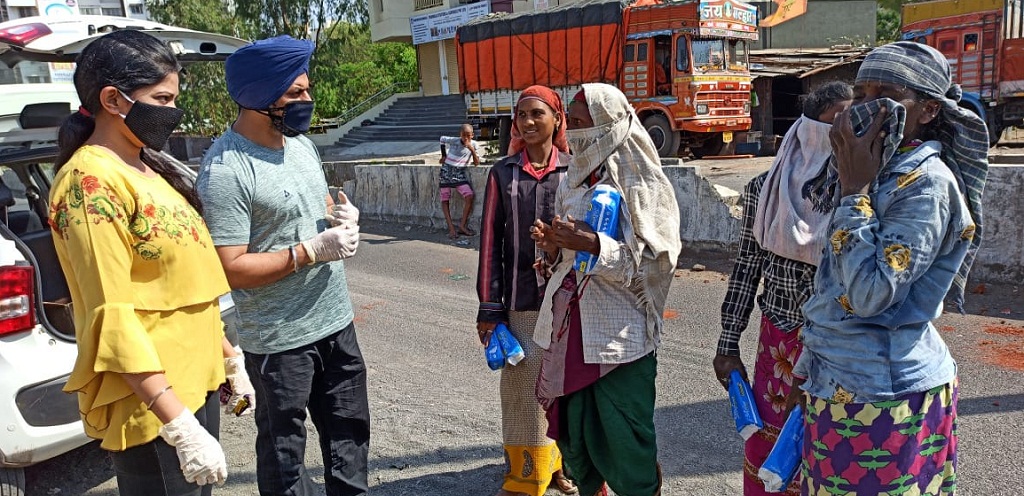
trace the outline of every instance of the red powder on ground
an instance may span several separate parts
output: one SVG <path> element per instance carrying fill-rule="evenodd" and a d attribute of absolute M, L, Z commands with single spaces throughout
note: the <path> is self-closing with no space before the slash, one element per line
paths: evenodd
<path fill-rule="evenodd" d="M 1000 367 L 1006 368 L 1011 370 L 1024 372 L 1024 346 L 1011 344 L 1005 345 L 996 345 L 989 349 L 985 356 L 986 361 Z"/>
<path fill-rule="evenodd" d="M 666 319 L 674 319 L 678 317 L 679 313 L 676 309 L 666 308 L 663 313 L 663 318 Z"/>
<path fill-rule="evenodd" d="M 1011 336 L 1020 337 L 1024 337 L 1024 327 L 1018 327 L 1007 325 L 999 325 L 992 324 L 984 326 L 984 331 L 990 334 Z"/>
<path fill-rule="evenodd" d="M 945 326 L 940 327 L 940 331 L 945 332 L 950 332 L 955 330 L 955 327 L 949 325 L 945 325 Z"/>

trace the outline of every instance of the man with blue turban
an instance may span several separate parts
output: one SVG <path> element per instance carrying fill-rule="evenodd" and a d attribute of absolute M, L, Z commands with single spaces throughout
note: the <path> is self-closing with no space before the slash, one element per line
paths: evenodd
<path fill-rule="evenodd" d="M 245 365 L 256 390 L 255 420 L 258 432 L 256 441 L 258 486 L 261 495 L 302 495 L 318 494 L 303 463 L 306 440 L 305 421 L 307 408 L 320 437 L 325 471 L 326 493 L 330 496 L 364 495 L 368 492 L 367 461 L 370 431 L 366 371 L 353 324 L 354 317 L 342 260 L 354 255 L 359 242 L 358 211 L 341 192 L 336 202 L 330 197 L 317 148 L 302 134 L 308 131 L 313 109 L 308 73 L 313 47 L 311 42 L 283 36 L 253 42 L 231 55 L 225 63 L 228 92 L 240 108 L 237 119 L 205 155 L 196 185 L 205 207 L 205 217 L 229 282 L 238 314 L 238 338 L 245 355 Z"/>

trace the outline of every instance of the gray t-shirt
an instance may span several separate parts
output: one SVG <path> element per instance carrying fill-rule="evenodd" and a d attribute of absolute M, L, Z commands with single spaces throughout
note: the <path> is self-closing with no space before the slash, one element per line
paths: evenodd
<path fill-rule="evenodd" d="M 215 141 L 204 157 L 197 181 L 197 189 L 204 205 L 204 217 L 216 246 L 248 245 L 249 254 L 282 250 L 308 239 L 325 229 L 326 198 L 329 193 L 318 152 L 307 137 L 286 138 L 284 150 L 263 148 L 230 129 Z M 239 319 L 238 334 L 242 349 L 251 353 L 266 354 L 286 351 L 315 342 L 346 327 L 354 318 L 342 261 L 306 266 L 276 282 L 255 289 L 235 289 L 232 293 Z"/>

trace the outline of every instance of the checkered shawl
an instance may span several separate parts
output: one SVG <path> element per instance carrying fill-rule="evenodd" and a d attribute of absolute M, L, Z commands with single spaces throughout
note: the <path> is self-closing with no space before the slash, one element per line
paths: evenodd
<path fill-rule="evenodd" d="M 968 274 L 975 259 L 983 237 L 982 197 L 988 170 L 987 152 L 989 148 L 988 133 L 985 123 L 974 113 L 958 106 L 962 93 L 959 85 L 952 83 L 950 67 L 944 55 L 929 46 L 909 41 L 902 41 L 875 48 L 864 60 L 858 72 L 856 82 L 869 81 L 883 81 L 902 85 L 928 97 L 940 101 L 942 105 L 941 113 L 944 124 L 938 129 L 938 139 L 942 144 L 942 159 L 964 185 L 966 200 L 976 227 L 976 231 L 966 257 L 954 279 L 949 297 L 958 310 L 962 310 Z"/>
<path fill-rule="evenodd" d="M 595 83 L 582 85 L 587 105 L 599 137 L 580 150 L 575 150 L 567 175 L 568 187 L 578 187 L 590 178 L 592 173 L 602 168 L 612 183 L 622 194 L 622 201 L 629 214 L 635 237 L 624 241 L 629 244 L 638 265 L 645 246 L 655 258 L 666 256 L 674 268 L 681 249 L 681 242 L 678 229 L 680 218 L 673 187 L 662 170 L 659 157 L 651 139 L 623 93 L 615 87 L 605 84 Z"/>

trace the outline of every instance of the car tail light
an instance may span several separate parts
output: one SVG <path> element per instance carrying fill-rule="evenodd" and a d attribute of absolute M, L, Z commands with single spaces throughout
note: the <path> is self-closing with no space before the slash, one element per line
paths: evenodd
<path fill-rule="evenodd" d="M 34 269 L 30 266 L 1 266 L 0 271 L 0 335 L 8 334 L 32 329 L 35 325 L 34 301 L 35 297 L 34 288 Z"/>
<path fill-rule="evenodd" d="M 46 25 L 42 23 L 32 23 L 0 29 L 0 42 L 11 45 L 23 47 L 33 41 L 44 36 L 52 33 L 51 29 Z"/>

